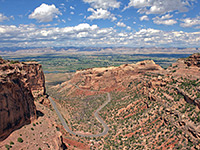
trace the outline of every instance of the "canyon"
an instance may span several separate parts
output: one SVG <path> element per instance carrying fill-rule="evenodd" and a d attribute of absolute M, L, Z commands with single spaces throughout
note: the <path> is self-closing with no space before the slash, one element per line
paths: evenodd
<path fill-rule="evenodd" d="M 32 130 L 31 122 L 34 124 L 35 132 L 31 131 L 22 132 L 22 137 L 27 136 L 26 132 L 34 133 L 38 132 L 35 136 L 41 137 L 39 131 L 45 132 L 46 140 L 48 144 L 41 147 L 48 149 L 53 147 L 57 149 L 74 149 L 153 149 L 183 149 L 199 149 L 200 139 L 200 60 L 200 54 L 196 53 L 186 58 L 179 59 L 165 70 L 152 60 L 146 60 L 138 62 L 134 64 L 124 64 L 119 66 L 115 66 L 96 68 L 91 68 L 79 70 L 72 74 L 66 74 L 71 77 L 65 81 L 58 84 L 49 86 L 47 92 L 45 85 L 45 77 L 40 64 L 36 62 L 27 62 L 9 61 L 0 59 L 0 117 L 0 139 L 3 144 L 0 143 L 0 147 L 7 142 L 6 139 L 13 139 L 8 135 L 20 134 L 20 131 L 25 128 Z M 108 133 L 100 137 L 80 136 L 79 135 L 100 134 L 103 130 L 102 124 L 95 118 L 94 112 L 107 101 L 107 93 L 109 93 L 111 99 L 99 113 L 99 115 L 109 128 Z M 68 125 L 70 130 L 79 134 L 72 135 L 66 131 L 56 115 L 46 93 L 51 96 Z M 48 131 L 51 135 L 44 131 L 44 127 L 48 127 Z M 38 147 L 32 142 L 33 148 Z M 56 142 L 51 140 L 55 136 Z M 38 144 L 42 140 L 36 140 Z"/>
<path fill-rule="evenodd" d="M 184 147 L 198 149 L 200 141 L 200 116 L 199 105 L 200 95 L 199 91 L 200 85 L 200 70 L 199 66 L 200 58 L 200 54 L 194 54 L 186 58 L 182 58 L 178 60 L 166 69 L 164 69 L 151 60 L 142 61 L 135 64 L 126 64 L 115 67 L 114 66 L 102 68 L 90 68 L 76 71 L 72 78 L 60 84 L 51 87 L 52 94 L 58 99 L 57 103 L 61 112 L 65 112 L 63 115 L 73 131 L 89 134 L 98 134 L 103 130 L 102 126 L 97 122 L 92 114 L 98 107 L 95 106 L 105 102 L 99 95 L 103 95 L 104 92 L 110 92 L 112 101 L 100 113 L 100 115 L 109 127 L 109 134 L 98 138 L 92 142 L 92 148 L 102 149 L 102 144 L 105 149 L 112 147 L 115 149 L 123 149 L 124 145 L 128 149 L 157 149 L 164 148 L 179 149 Z M 74 85 L 80 88 L 78 90 Z M 78 140 L 75 136 L 74 139 Z"/>

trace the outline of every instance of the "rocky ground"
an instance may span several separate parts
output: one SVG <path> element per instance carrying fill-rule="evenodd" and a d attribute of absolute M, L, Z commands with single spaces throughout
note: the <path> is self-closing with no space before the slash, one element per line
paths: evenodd
<path fill-rule="evenodd" d="M 37 110 L 38 118 L 30 124 L 26 125 L 15 131 L 10 134 L 9 137 L 4 140 L 5 141 L 0 142 L 0 149 L 5 149 L 9 148 L 15 150 L 22 150 L 20 149 L 27 150 L 25 149 L 34 150 L 38 150 L 40 149 L 45 150 L 43 149 L 48 150 L 48 149 L 53 150 L 62 149 L 62 141 L 61 143 L 62 134 L 57 126 L 58 123 L 59 125 L 59 122 L 56 115 L 53 111 L 41 104 L 37 102 L 35 102 Z"/>

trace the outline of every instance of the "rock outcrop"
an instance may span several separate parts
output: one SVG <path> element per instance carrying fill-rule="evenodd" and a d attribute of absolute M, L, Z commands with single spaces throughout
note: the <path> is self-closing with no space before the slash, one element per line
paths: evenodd
<path fill-rule="evenodd" d="M 185 64 L 187 64 L 187 66 L 195 66 L 200 67 L 200 53 L 195 53 L 197 54 L 194 54 L 190 56 L 186 59 L 185 60 Z"/>
<path fill-rule="evenodd" d="M 163 68 L 158 65 L 152 60 L 147 60 L 145 61 L 139 62 L 135 64 L 125 64 L 118 67 L 114 67 L 96 68 L 91 68 L 77 71 L 71 80 L 61 84 L 62 85 L 57 88 L 63 87 L 63 90 L 67 89 L 65 88 L 70 88 L 73 93 L 73 89 L 76 90 L 74 86 L 69 83 L 78 84 L 81 89 L 90 89 L 104 91 L 110 92 L 111 91 L 121 91 L 127 88 L 131 81 L 138 77 L 142 74 L 146 73 L 146 72 L 163 71 Z M 82 95 L 83 94 L 83 90 L 82 92 L 80 91 Z M 78 91 L 75 93 L 78 94 Z M 90 92 L 86 92 L 87 94 Z"/>
<path fill-rule="evenodd" d="M 171 80 L 171 79 L 167 77 L 163 77 L 159 76 L 157 78 L 155 77 L 154 76 L 148 84 L 149 84 L 149 87 L 157 87 L 162 86 L 160 87 L 165 86 L 166 86 L 168 82 L 169 83 Z"/>
<path fill-rule="evenodd" d="M 36 118 L 36 107 L 34 103 L 34 98 L 41 96 L 45 94 L 45 84 L 44 75 L 42 70 L 41 65 L 35 62 L 22 63 L 11 61 L 7 61 L 0 59 L 0 70 L 0 141 L 7 137 L 10 133 L 16 129 L 21 127 L 25 124 L 29 123 Z"/>
<path fill-rule="evenodd" d="M 186 102 L 194 105 L 198 106 L 199 110 L 200 108 L 200 98 L 194 98 L 191 96 L 185 91 L 177 87 L 176 88 L 178 92 L 179 93 L 183 95 Z"/>

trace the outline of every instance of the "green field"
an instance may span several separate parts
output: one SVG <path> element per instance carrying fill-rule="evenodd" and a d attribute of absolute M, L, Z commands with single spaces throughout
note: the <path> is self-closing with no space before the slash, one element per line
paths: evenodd
<path fill-rule="evenodd" d="M 79 55 L 81 54 L 73 55 L 72 55 L 50 54 L 45 54 L 41 55 L 34 55 L 26 56 L 28 55 L 22 56 L 3 56 L 4 59 L 16 60 L 21 61 L 36 61 L 43 65 L 43 69 L 45 73 L 57 73 L 74 72 L 77 70 L 96 67 L 117 66 L 124 64 L 136 63 L 136 62 L 145 60 L 149 59 L 153 60 L 164 68 L 166 68 L 171 64 L 177 60 L 179 58 L 186 57 L 190 55 L 188 54 L 136 54 L 130 55 L 126 54 L 120 55 L 121 54 L 101 55 Z"/>

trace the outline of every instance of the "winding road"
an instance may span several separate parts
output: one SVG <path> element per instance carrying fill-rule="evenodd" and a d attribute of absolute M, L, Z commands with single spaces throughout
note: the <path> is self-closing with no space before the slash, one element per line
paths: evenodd
<path fill-rule="evenodd" d="M 110 93 L 106 92 L 107 94 L 107 101 L 102 105 L 95 111 L 94 115 L 99 122 L 103 125 L 104 129 L 102 133 L 96 134 L 87 134 L 77 133 L 71 130 L 68 126 L 65 120 L 58 109 L 57 108 L 56 104 L 52 98 L 50 96 L 49 99 L 58 116 L 62 124 L 66 131 L 70 133 L 70 134 L 77 135 L 83 137 L 97 137 L 106 135 L 108 132 L 109 128 L 106 124 L 101 118 L 98 113 L 101 109 L 105 107 L 111 100 L 111 98 Z M 92 90 L 90 90 L 80 89 L 77 85 L 73 85 L 77 88 L 81 90 L 90 91 Z"/>

